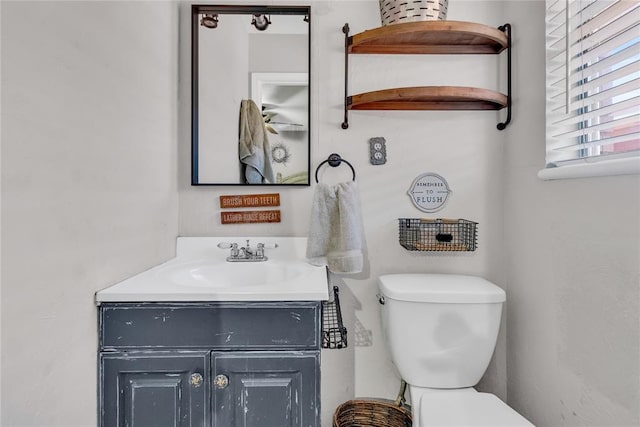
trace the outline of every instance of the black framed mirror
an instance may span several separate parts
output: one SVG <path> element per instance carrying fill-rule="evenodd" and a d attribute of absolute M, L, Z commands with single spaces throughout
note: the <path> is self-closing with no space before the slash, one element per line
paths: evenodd
<path fill-rule="evenodd" d="M 310 182 L 310 12 L 309 6 L 265 6 L 193 5 L 191 18 L 192 42 L 192 166 L 191 185 L 271 185 L 308 186 Z"/>

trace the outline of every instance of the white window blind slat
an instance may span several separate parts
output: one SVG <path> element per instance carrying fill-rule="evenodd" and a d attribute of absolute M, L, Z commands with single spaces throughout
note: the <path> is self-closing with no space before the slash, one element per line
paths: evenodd
<path fill-rule="evenodd" d="M 606 28 L 616 31 L 616 28 L 625 28 L 630 24 L 626 21 L 633 18 L 633 11 L 638 5 L 630 1 L 613 2 L 611 5 L 586 21 L 577 20 L 578 24 L 577 28 L 580 30 L 582 37 L 595 31 Z M 613 23 L 614 20 L 620 20 L 620 22 Z"/>
<path fill-rule="evenodd" d="M 579 55 L 586 55 L 597 47 L 629 29 L 637 25 L 640 14 L 640 9 L 636 9 L 618 18 L 613 22 L 602 27 L 597 27 L 589 31 L 586 29 L 578 28 L 581 38 L 571 40 L 571 41 Z"/>
<path fill-rule="evenodd" d="M 556 90 L 564 91 L 566 86 L 566 78 L 562 78 L 558 80 L 556 80 L 551 82 L 548 88 L 548 90 L 553 91 L 558 91 Z"/>
<path fill-rule="evenodd" d="M 558 25 L 546 35 L 550 39 L 564 39 L 566 35 L 566 25 L 563 20 L 562 24 Z"/>
<path fill-rule="evenodd" d="M 554 60 L 548 59 L 546 60 L 547 70 L 547 77 L 560 79 L 564 79 L 564 74 L 566 67 L 566 60 L 565 53 L 563 50 L 562 54 L 562 58 L 558 57 Z"/>
<path fill-rule="evenodd" d="M 559 7 L 562 8 L 564 8 L 564 6 L 562 5 L 565 0 L 553 0 L 549 2 L 548 9 L 551 10 L 552 10 Z"/>
<path fill-rule="evenodd" d="M 574 85 L 578 83 L 583 79 L 585 74 L 593 76 L 606 72 L 606 70 L 619 64 L 623 64 L 628 61 L 632 60 L 638 56 L 638 47 L 635 45 L 631 45 L 615 53 L 594 62 L 590 62 L 581 73 L 575 73 L 572 77 L 571 83 Z M 555 81 L 552 86 L 556 85 Z"/>
<path fill-rule="evenodd" d="M 566 39 L 565 35 L 560 37 L 548 37 L 548 46 L 547 51 L 548 57 L 552 59 L 557 57 L 557 55 L 564 53 L 565 48 L 566 44 Z M 562 31 L 566 31 L 563 28 Z"/>
<path fill-rule="evenodd" d="M 595 46 L 593 46 L 584 51 L 581 56 L 576 56 L 571 60 L 570 65 L 571 68 L 576 69 L 580 67 L 581 65 L 596 61 L 604 57 L 607 57 L 611 52 L 615 52 L 622 47 L 634 42 L 638 37 L 639 33 L 640 23 L 636 23 L 635 25 L 629 28 L 621 30 L 616 36 L 606 41 Z"/>
<path fill-rule="evenodd" d="M 560 120 L 553 124 L 561 126 L 576 124 L 589 120 L 596 119 L 606 115 L 625 115 L 633 114 L 635 115 L 640 114 L 640 97 L 634 97 L 624 101 L 608 105 L 598 108 L 590 109 L 579 116 L 574 115 L 562 120 Z"/>
<path fill-rule="evenodd" d="M 578 144 L 573 145 L 569 146 L 559 146 L 555 148 L 555 151 L 560 152 L 574 151 L 583 150 L 587 148 L 591 148 L 598 147 L 604 145 L 610 145 L 622 142 L 627 142 L 635 140 L 640 138 L 640 132 L 634 132 L 632 133 L 618 136 L 604 139 L 598 141 Z"/>
<path fill-rule="evenodd" d="M 565 21 L 566 10 L 565 5 L 566 0 L 558 1 L 553 7 L 547 9 L 546 18 L 546 23 L 553 23 L 554 21 L 558 25 L 563 25 Z"/>
<path fill-rule="evenodd" d="M 580 108 L 587 108 L 590 110 L 597 108 L 598 104 L 621 95 L 631 94 L 627 96 L 634 96 L 640 89 L 640 78 L 635 78 L 619 85 L 593 94 L 583 99 L 580 99 L 570 104 L 570 110 L 576 110 Z M 559 120 L 553 124 L 560 124 L 562 120 Z"/>
<path fill-rule="evenodd" d="M 571 138 L 583 136 L 587 138 L 590 137 L 592 138 L 597 136 L 597 132 L 608 131 L 618 128 L 623 128 L 627 125 L 632 125 L 637 123 L 637 117 L 625 117 L 601 123 L 595 124 L 568 132 L 555 134 L 553 137 L 559 139 L 567 141 Z"/>
<path fill-rule="evenodd" d="M 621 154 L 640 156 L 640 0 L 547 0 L 546 34 L 547 90 L 547 163 L 555 166 L 578 159 Z"/>
<path fill-rule="evenodd" d="M 568 0 L 564 2 L 569 4 L 569 18 L 572 23 L 579 21 L 586 22 L 590 17 L 595 16 L 613 4 L 618 2 L 619 0 Z"/>
<path fill-rule="evenodd" d="M 634 61 L 633 63 L 627 64 L 605 74 L 592 78 L 588 81 L 574 88 L 575 96 L 587 96 L 590 92 L 598 89 L 602 90 L 615 85 L 622 84 L 621 80 L 627 81 L 626 80 L 639 73 L 640 69 L 638 67 L 639 61 Z M 586 78 L 590 76 L 583 76 Z"/>

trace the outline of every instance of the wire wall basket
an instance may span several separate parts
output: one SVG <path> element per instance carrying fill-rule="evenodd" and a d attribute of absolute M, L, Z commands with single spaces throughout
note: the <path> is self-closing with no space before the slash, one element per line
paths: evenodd
<path fill-rule="evenodd" d="M 347 347 L 347 330 L 343 323 L 340 306 L 339 295 L 338 297 L 339 289 L 336 285 L 333 288 L 333 301 L 324 301 L 322 304 L 322 348 L 336 349 L 345 348 Z"/>
<path fill-rule="evenodd" d="M 431 251 L 435 252 L 448 251 L 475 251 L 477 246 L 477 227 L 478 223 L 464 219 L 431 219 L 409 218 L 399 218 L 399 243 L 406 249 L 412 251 Z"/>

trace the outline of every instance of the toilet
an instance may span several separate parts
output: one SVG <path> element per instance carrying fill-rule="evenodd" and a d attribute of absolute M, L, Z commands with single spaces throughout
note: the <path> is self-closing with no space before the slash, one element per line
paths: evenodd
<path fill-rule="evenodd" d="M 412 402 L 413 427 L 442 426 L 512 426 L 534 426 L 493 394 L 478 392 L 473 388 L 480 380 L 487 368 L 493 354 L 499 330 L 502 306 L 506 298 L 505 292 L 494 284 L 480 277 L 448 274 L 391 274 L 380 276 L 378 280 L 383 328 L 392 359 L 400 374 L 409 386 Z"/>

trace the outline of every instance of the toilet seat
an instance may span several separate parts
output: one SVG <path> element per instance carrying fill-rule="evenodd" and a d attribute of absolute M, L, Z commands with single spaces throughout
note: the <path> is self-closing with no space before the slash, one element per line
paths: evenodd
<path fill-rule="evenodd" d="M 441 393 L 437 392 L 425 394 L 420 398 L 420 427 L 454 427 L 534 427 L 531 423 L 493 394 L 477 392 L 473 393 L 448 391 Z"/>

